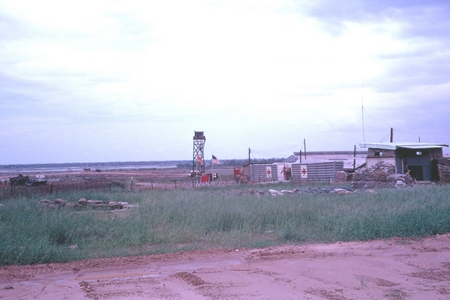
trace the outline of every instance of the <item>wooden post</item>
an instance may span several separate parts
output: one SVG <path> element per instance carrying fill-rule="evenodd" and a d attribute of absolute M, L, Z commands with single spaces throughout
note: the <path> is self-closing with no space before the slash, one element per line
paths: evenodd
<path fill-rule="evenodd" d="M 304 139 L 304 153 L 305 161 L 307 157 L 306 156 L 306 139 Z"/>

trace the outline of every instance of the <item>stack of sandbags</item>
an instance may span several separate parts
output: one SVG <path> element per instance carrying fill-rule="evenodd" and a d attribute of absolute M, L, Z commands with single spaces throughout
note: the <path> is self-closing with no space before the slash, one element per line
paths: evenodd
<path fill-rule="evenodd" d="M 118 210 L 125 209 L 129 207 L 129 203 L 127 202 L 103 201 L 105 200 L 88 200 L 84 198 L 79 199 L 75 205 L 68 202 L 60 198 L 58 198 L 53 201 L 47 199 L 43 199 L 39 201 L 39 205 L 50 208 L 73 207 L 77 209 L 84 209 L 88 208 L 108 210 Z"/>
<path fill-rule="evenodd" d="M 442 182 L 450 182 L 450 158 L 448 157 L 444 157 L 446 158 L 441 158 L 437 159 L 438 165 L 439 180 Z"/>
<path fill-rule="evenodd" d="M 124 209 L 128 207 L 129 203 L 127 202 L 103 201 L 105 200 L 87 200 L 86 198 L 82 198 L 78 200 L 77 204 L 77 208 L 88 208 L 86 207 L 105 209 Z"/>
<path fill-rule="evenodd" d="M 353 175 L 352 188 L 363 188 L 386 187 L 404 187 L 413 185 L 414 181 L 409 174 L 399 174 L 395 173 L 395 167 L 391 164 L 386 163 L 382 162 L 378 162 L 378 163 L 368 168 L 361 169 L 356 171 Z"/>
<path fill-rule="evenodd" d="M 39 201 L 39 205 L 50 208 L 70 207 L 74 206 L 72 205 L 68 202 L 60 198 L 58 198 L 54 200 L 54 201 L 46 199 L 43 199 Z"/>

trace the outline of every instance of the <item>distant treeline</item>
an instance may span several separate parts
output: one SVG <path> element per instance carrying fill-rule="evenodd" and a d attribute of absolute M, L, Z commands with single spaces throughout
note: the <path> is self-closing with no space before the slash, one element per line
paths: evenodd
<path fill-rule="evenodd" d="M 115 162 L 94 162 L 72 163 L 53 163 L 31 164 L 18 164 L 0 165 L 0 169 L 5 169 L 28 168 L 69 168 L 78 167 L 82 168 L 87 167 L 103 167 L 118 166 L 116 167 L 131 165 L 137 165 L 135 166 L 144 165 L 177 165 L 178 163 L 187 162 L 183 160 L 174 160 L 172 161 L 137 161 Z"/>
<path fill-rule="evenodd" d="M 18 164 L 0 165 L 0 169 L 8 170 L 20 168 L 72 168 L 77 167 L 81 168 L 88 167 L 108 167 L 115 166 L 119 167 L 123 166 L 132 165 L 136 166 L 143 165 L 150 165 L 161 166 L 170 165 L 175 166 L 178 168 L 192 168 L 192 160 L 170 160 L 168 161 L 138 161 L 116 162 L 95 162 L 73 163 L 55 163 L 33 164 Z M 242 166 L 248 164 L 248 159 L 220 159 L 221 166 Z M 276 162 L 280 162 L 284 160 L 284 158 L 270 158 L 268 159 L 251 159 L 251 163 L 261 163 L 268 164 Z M 211 165 L 211 160 L 205 160 L 207 165 Z"/>

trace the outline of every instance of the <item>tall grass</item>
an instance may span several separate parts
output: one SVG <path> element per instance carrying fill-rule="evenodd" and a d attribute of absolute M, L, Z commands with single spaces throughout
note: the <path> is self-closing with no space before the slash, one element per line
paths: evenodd
<path fill-rule="evenodd" d="M 267 196 L 258 197 L 247 193 L 241 195 L 225 188 L 206 188 L 191 190 L 155 190 L 144 192 L 118 190 L 111 192 L 85 191 L 57 195 L 74 203 L 80 198 L 123 201 L 138 205 L 127 211 L 118 213 L 90 211 L 80 212 L 68 208 L 50 209 L 39 206 L 39 198 L 23 198 L 4 201 L 0 211 L 0 265 L 42 263 L 124 255 L 132 255 L 213 248 L 258 247 L 288 243 L 302 243 L 365 240 L 393 237 L 419 237 L 450 232 L 450 186 L 432 186 L 401 189 L 379 189 L 375 194 L 361 193 L 345 196 L 334 194 Z M 257 189 L 269 189 L 258 185 Z"/>

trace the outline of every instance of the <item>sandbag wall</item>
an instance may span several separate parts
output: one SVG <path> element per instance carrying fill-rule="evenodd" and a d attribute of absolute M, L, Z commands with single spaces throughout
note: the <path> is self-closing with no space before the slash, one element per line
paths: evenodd
<path fill-rule="evenodd" d="M 446 157 L 444 158 L 438 158 L 437 161 L 438 173 L 439 177 L 439 181 L 443 183 L 450 183 L 450 158 Z"/>

